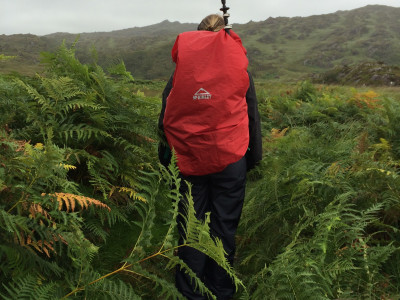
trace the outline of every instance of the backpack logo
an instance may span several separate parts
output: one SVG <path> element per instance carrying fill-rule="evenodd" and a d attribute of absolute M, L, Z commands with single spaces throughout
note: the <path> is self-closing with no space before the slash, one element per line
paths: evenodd
<path fill-rule="evenodd" d="M 201 88 L 194 94 L 193 99 L 194 100 L 208 100 L 212 98 L 212 95 L 204 89 L 202 88 Z"/>

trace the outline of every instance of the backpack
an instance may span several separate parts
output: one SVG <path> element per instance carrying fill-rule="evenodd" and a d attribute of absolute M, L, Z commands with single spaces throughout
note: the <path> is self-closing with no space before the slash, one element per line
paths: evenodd
<path fill-rule="evenodd" d="M 177 163 L 182 175 L 204 175 L 222 171 L 226 166 L 237 161 L 244 156 L 248 148 L 249 138 L 248 118 L 246 98 L 246 93 L 249 86 L 249 79 L 247 71 L 248 62 L 245 49 L 242 45 L 240 38 L 231 30 L 229 35 L 224 29 L 218 32 L 202 31 L 186 32 L 178 35 L 171 53 L 173 60 L 176 64 L 173 81 L 173 86 L 167 100 L 163 123 L 165 133 L 169 146 L 175 150 L 177 157 Z"/>

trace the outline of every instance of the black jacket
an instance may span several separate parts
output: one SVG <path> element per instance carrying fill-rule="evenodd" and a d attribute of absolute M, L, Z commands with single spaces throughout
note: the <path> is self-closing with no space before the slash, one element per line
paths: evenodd
<path fill-rule="evenodd" d="M 246 94 L 246 100 L 248 108 L 249 126 L 249 148 L 246 154 L 247 168 L 249 170 L 253 168 L 262 158 L 262 142 L 260 118 L 258 109 L 258 105 L 254 83 L 251 74 L 248 72 L 250 84 Z M 167 99 L 169 95 L 172 88 L 173 78 L 173 74 L 167 84 L 163 92 L 162 97 L 162 108 L 160 113 L 158 126 L 161 132 L 163 132 L 163 122 Z M 170 153 L 167 145 L 161 142 L 159 148 L 159 158 L 161 163 L 165 165 L 169 163 Z"/>

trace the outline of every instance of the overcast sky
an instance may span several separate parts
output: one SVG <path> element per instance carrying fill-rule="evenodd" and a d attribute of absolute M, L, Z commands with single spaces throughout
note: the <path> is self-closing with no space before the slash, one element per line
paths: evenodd
<path fill-rule="evenodd" d="M 58 32 L 67 32 L 74 33 L 108 31 L 137 27 L 155 24 L 167 19 L 173 21 L 199 23 L 203 17 L 211 13 L 217 13 L 222 5 L 220 0 L 0 0 L 0 34 L 32 33 L 38 35 L 43 35 Z M 277 0 L 273 1 L 263 0 L 225 0 L 230 9 L 230 23 L 246 23 L 250 21 L 260 21 L 272 17 L 285 16 L 283 17 L 306 16 L 332 13 L 340 10 L 349 10 L 365 6 L 369 4 L 377 4 L 400 7 L 400 0 Z"/>

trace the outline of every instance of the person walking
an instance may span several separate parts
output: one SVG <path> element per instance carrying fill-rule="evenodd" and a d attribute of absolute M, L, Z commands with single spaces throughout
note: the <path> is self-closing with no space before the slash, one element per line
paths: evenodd
<path fill-rule="evenodd" d="M 204 220 L 206 213 L 210 212 L 210 234 L 222 241 L 229 263 L 233 264 L 235 252 L 235 236 L 242 210 L 245 195 L 246 175 L 247 171 L 255 167 L 262 157 L 261 127 L 254 84 L 251 74 L 247 70 L 248 62 L 245 49 L 238 35 L 231 30 L 223 30 L 225 26 L 224 18 L 216 13 L 208 16 L 201 21 L 196 31 L 186 32 L 178 35 L 172 50 L 172 57 L 177 66 L 163 92 L 162 99 L 162 107 L 159 119 L 159 128 L 165 135 L 168 145 L 159 147 L 159 157 L 162 164 L 168 164 L 168 155 L 172 147 L 175 151 L 181 178 L 193 185 L 191 190 L 197 219 Z M 179 256 L 196 274 L 219 300 L 232 299 L 235 289 L 233 281 L 221 267 L 206 255 L 190 247 L 179 247 L 178 252 Z M 206 299 L 196 288 L 189 276 L 179 268 L 176 272 L 176 288 L 189 300 Z M 180 245 L 185 238 L 182 218 L 178 217 L 178 229 L 180 236 Z M 178 209 L 183 213 L 185 205 L 185 198 Z M 180 191 L 183 196 L 188 190 L 183 184 Z"/>

